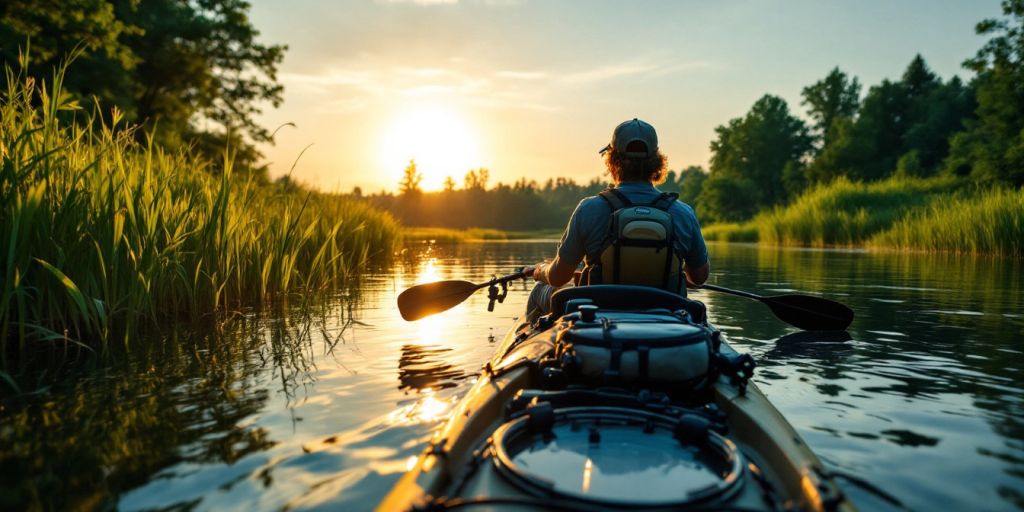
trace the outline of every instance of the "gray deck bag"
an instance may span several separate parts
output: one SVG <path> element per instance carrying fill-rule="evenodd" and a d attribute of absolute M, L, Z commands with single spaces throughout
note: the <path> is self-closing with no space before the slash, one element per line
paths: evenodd
<path fill-rule="evenodd" d="M 643 315 L 615 315 L 611 317 L 598 317 L 593 322 L 575 321 L 558 333 L 556 354 L 569 380 L 579 380 L 606 385 L 651 384 L 669 385 L 673 388 L 703 389 L 707 385 L 714 361 L 711 329 L 683 321 L 679 317 Z"/>

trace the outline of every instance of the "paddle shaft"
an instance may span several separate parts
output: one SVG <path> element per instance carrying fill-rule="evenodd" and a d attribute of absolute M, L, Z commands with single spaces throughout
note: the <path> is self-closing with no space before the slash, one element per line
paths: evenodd
<path fill-rule="evenodd" d="M 825 298 L 802 294 L 792 294 L 772 296 L 763 296 L 744 291 L 706 284 L 702 288 L 760 301 L 771 309 L 777 318 L 785 322 L 805 330 L 844 330 L 849 326 L 854 317 L 854 313 L 847 305 Z"/>
<path fill-rule="evenodd" d="M 763 301 L 767 298 L 750 292 L 742 291 L 709 284 L 705 284 L 699 287 L 702 289 L 707 289 L 744 297 L 756 300 Z"/>

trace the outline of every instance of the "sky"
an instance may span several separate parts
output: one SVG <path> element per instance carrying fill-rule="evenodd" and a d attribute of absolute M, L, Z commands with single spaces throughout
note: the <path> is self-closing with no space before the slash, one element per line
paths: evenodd
<path fill-rule="evenodd" d="M 671 169 L 708 164 L 714 128 L 744 114 L 764 93 L 783 97 L 794 114 L 805 117 L 799 92 L 837 67 L 858 78 L 865 89 L 886 78 L 897 79 L 917 52 L 940 77 L 970 77 L 960 64 L 985 42 L 973 32 L 978 21 L 1000 15 L 999 0 L 722 1 L 680 1 L 392 0 L 253 0 L 251 17 L 263 43 L 289 45 L 277 78 L 286 87 L 280 108 L 267 108 L 258 121 L 276 132 L 275 144 L 261 147 L 274 177 L 287 175 L 324 190 L 349 191 L 358 186 L 366 193 L 395 189 L 408 161 L 415 158 L 426 190 L 439 189 L 447 175 L 460 184 L 468 169 L 488 168 L 492 181 L 511 182 L 523 177 L 541 182 L 559 176 L 587 181 L 605 172 L 598 152 L 619 122 L 637 117 L 653 124 Z"/>

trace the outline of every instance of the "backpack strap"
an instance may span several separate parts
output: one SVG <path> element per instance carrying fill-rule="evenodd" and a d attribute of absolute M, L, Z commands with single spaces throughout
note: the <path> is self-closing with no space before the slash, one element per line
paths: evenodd
<path fill-rule="evenodd" d="M 615 188 L 609 188 L 600 192 L 599 196 L 606 201 L 611 209 L 612 213 L 616 211 L 633 205 L 633 203 L 619 190 Z"/>
<path fill-rule="evenodd" d="M 656 199 L 648 205 L 663 211 L 668 211 L 678 198 L 679 194 L 674 192 L 671 193 L 667 192 L 662 192 Z"/>
<path fill-rule="evenodd" d="M 671 225 L 665 241 L 666 255 L 666 259 L 664 263 L 662 288 L 668 289 L 669 281 L 672 269 L 672 258 L 675 252 L 674 241 L 674 229 Z M 667 213 L 678 198 L 678 193 L 674 193 L 662 192 L 656 199 L 649 204 L 650 207 L 658 209 Z M 683 275 L 680 268 L 680 276 Z"/>
<path fill-rule="evenodd" d="M 608 204 L 611 210 L 609 220 L 608 238 L 611 240 L 614 252 L 613 261 L 613 278 L 614 282 L 618 283 L 620 279 L 621 267 L 621 256 L 620 241 L 618 235 L 618 227 L 616 221 L 615 212 L 634 205 L 620 190 L 610 187 L 599 194 Z"/>

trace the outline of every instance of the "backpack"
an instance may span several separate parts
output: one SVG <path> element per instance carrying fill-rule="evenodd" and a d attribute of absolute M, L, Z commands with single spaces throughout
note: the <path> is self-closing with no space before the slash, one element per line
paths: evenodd
<path fill-rule="evenodd" d="M 685 295 L 684 275 L 682 271 L 682 260 L 674 245 L 675 231 L 672 217 L 669 210 L 679 196 L 675 193 L 663 193 L 648 205 L 634 205 L 620 190 L 609 188 L 598 195 L 608 203 L 611 210 L 608 234 L 598 261 L 592 263 L 584 272 L 585 284 L 628 284 L 650 286 Z"/>

